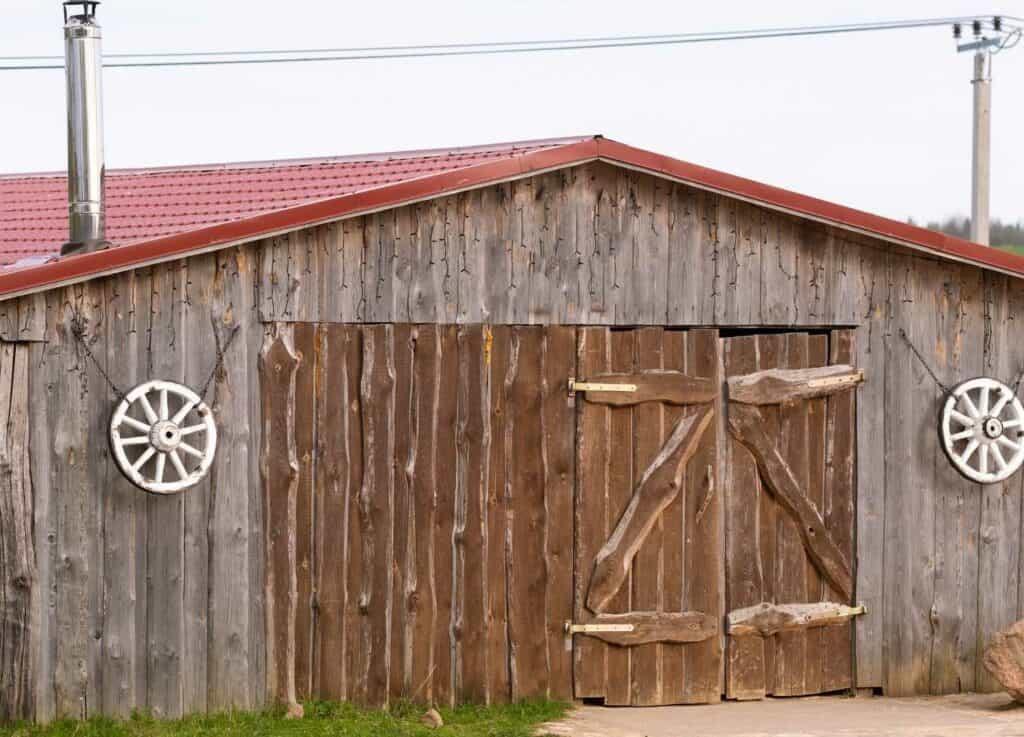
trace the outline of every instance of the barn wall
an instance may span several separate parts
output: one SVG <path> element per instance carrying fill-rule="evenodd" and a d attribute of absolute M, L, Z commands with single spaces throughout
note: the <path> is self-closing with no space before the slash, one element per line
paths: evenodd
<path fill-rule="evenodd" d="M 37 575 L 32 583 L 34 646 L 38 647 L 32 698 L 39 719 L 147 709 L 163 714 L 263 703 L 266 690 L 258 361 L 267 321 L 636 324 L 747 326 L 856 326 L 857 363 L 868 373 L 858 397 L 858 597 L 870 610 L 858 623 L 858 683 L 901 694 L 990 688 L 977 653 L 993 631 L 1019 618 L 1021 476 L 986 489 L 962 481 L 943 457 L 934 431 L 940 393 L 900 337 L 902 328 L 948 385 L 985 371 L 1010 382 L 1024 359 L 1021 323 L 1024 295 L 1018 281 L 923 256 L 691 188 L 597 163 L 305 230 L 271 240 L 139 270 L 3 304 L 0 339 L 46 339 L 29 345 L 30 451 Z M 175 378 L 200 387 L 212 368 L 218 342 L 241 327 L 211 390 L 222 439 L 213 472 L 201 486 L 177 498 L 150 498 L 130 486 L 109 462 L 105 426 L 116 397 L 70 328 L 74 315 L 84 316 L 88 350 L 120 389 L 150 377 Z"/>

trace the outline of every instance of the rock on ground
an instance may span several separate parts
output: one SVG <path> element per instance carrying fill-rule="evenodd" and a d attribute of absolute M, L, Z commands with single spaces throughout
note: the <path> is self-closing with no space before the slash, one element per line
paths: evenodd
<path fill-rule="evenodd" d="M 1010 696 L 1016 701 L 1024 703 L 1024 620 L 1020 620 L 1005 630 L 996 634 L 984 653 L 983 662 L 986 668 L 999 682 Z"/>

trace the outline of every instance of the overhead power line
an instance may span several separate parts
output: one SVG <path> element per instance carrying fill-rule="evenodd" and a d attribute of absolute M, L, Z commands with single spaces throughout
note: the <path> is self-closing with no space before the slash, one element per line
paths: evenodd
<path fill-rule="evenodd" d="M 507 54 L 674 45 L 734 41 L 802 37 L 893 30 L 914 29 L 980 22 L 983 28 L 1003 34 L 1020 34 L 1024 19 L 1011 16 L 1000 16 L 1002 29 L 995 29 L 994 16 L 960 16 L 954 17 L 900 20 L 832 25 L 780 27 L 726 31 L 651 35 L 611 36 L 418 45 L 299 49 L 146 52 L 106 54 L 103 67 L 111 68 L 207 66 L 378 60 Z M 50 55 L 0 56 L 0 61 L 9 63 L 0 67 L 0 71 L 63 69 L 62 57 Z"/>

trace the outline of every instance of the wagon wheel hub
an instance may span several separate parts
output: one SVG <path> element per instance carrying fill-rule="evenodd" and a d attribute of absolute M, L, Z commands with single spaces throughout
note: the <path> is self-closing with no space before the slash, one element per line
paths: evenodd
<path fill-rule="evenodd" d="M 984 429 L 984 435 L 990 440 L 994 440 L 1003 435 L 1003 423 L 998 418 L 990 417 L 985 420 L 983 427 Z"/>
<path fill-rule="evenodd" d="M 176 449 L 180 443 L 182 438 L 180 429 L 175 423 L 168 421 L 162 421 L 153 425 L 150 434 L 150 444 L 160 452 L 167 453 Z"/>

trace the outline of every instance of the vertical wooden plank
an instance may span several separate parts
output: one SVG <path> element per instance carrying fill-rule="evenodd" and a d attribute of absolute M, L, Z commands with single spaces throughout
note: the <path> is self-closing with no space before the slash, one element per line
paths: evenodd
<path fill-rule="evenodd" d="M 703 292 L 703 270 L 699 267 L 703 244 L 701 220 L 702 195 L 697 189 L 681 184 L 674 184 L 671 198 L 672 214 L 669 224 L 669 246 L 667 264 L 669 290 L 667 307 L 668 323 L 673 325 L 700 324 L 698 300 Z"/>
<path fill-rule="evenodd" d="M 415 327 L 406 323 L 394 326 L 394 454 L 393 544 L 394 570 L 392 590 L 390 650 L 390 701 L 397 701 L 411 693 L 411 669 L 412 643 L 410 635 L 410 585 L 414 578 L 415 556 L 414 539 L 411 534 L 412 487 L 414 428 L 414 403 L 413 374 L 415 359 Z"/>
<path fill-rule="evenodd" d="M 781 602 L 778 584 L 781 567 L 779 552 L 779 538 L 780 516 L 787 514 L 778 508 L 776 500 L 757 474 L 755 485 L 758 509 L 758 524 L 760 564 L 764 573 L 762 601 Z M 787 358 L 787 340 L 785 335 L 775 334 L 757 336 L 757 370 L 785 367 Z M 764 641 L 765 681 L 766 693 L 770 695 L 777 693 L 779 645 L 778 637 L 769 637 Z M 770 437 L 781 437 L 781 412 L 778 406 L 768 406 L 761 409 Z"/>
<path fill-rule="evenodd" d="M 511 329 L 507 326 L 489 326 L 485 328 L 486 373 L 482 390 L 485 396 L 481 409 L 485 416 L 489 449 L 486 461 L 487 475 L 485 554 L 482 562 L 486 569 L 486 596 L 487 637 L 486 646 L 487 682 L 487 696 L 489 703 L 501 703 L 512 699 L 509 672 L 508 606 L 505 558 L 505 539 L 506 517 L 505 492 L 507 464 L 506 417 L 509 410 L 506 404 L 505 377 L 511 350 Z"/>
<path fill-rule="evenodd" d="M 296 457 L 298 464 L 298 474 L 296 494 L 296 516 L 294 534 L 296 569 L 296 602 L 295 667 L 296 695 L 299 700 L 307 699 L 311 696 L 313 610 L 311 604 L 313 593 L 313 534 L 314 524 L 313 489 L 316 457 L 315 410 L 316 392 L 316 325 L 301 321 L 293 326 L 294 347 L 299 359 L 296 375 L 294 416 Z"/>
<path fill-rule="evenodd" d="M 883 650 L 885 608 L 883 604 L 884 575 L 886 462 L 887 425 L 891 411 L 886 409 L 887 377 L 886 369 L 889 292 L 888 254 L 881 250 L 861 248 L 856 261 L 856 281 L 863 286 L 857 301 L 858 318 L 861 322 L 856 347 L 857 366 L 864 369 L 866 380 L 858 390 L 856 418 L 856 585 L 857 601 L 867 607 L 866 615 L 857 617 L 854 624 L 857 686 L 864 688 L 882 687 L 884 679 Z"/>
<path fill-rule="evenodd" d="M 345 547 L 343 631 L 339 635 L 342 639 L 342 681 L 338 689 L 345 699 L 358 703 L 367 703 L 367 651 L 364 634 L 366 626 L 366 604 L 363 598 L 365 547 L 373 542 L 363 540 L 362 511 L 360 505 L 365 460 L 363 451 L 364 409 L 361 399 L 361 388 L 363 372 L 364 336 L 361 328 L 353 326 L 331 327 L 333 341 L 339 348 L 337 359 L 330 365 L 328 376 L 332 377 L 331 382 L 344 387 L 347 404 L 343 410 L 346 415 L 338 468 L 345 495 L 344 512 L 346 522 Z"/>
<path fill-rule="evenodd" d="M 941 694 L 974 690 L 978 655 L 977 648 L 979 545 L 982 491 L 980 486 L 960 476 L 948 461 L 940 446 L 939 435 L 933 430 L 945 393 L 927 377 L 932 396 L 921 395 L 922 405 L 916 412 L 920 419 L 921 441 L 934 463 L 932 487 L 934 498 L 934 588 L 928 604 L 932 634 L 930 687 L 932 693 Z M 925 355 L 934 356 L 932 368 L 947 385 L 984 374 L 985 345 L 989 340 L 991 325 L 986 325 L 990 308 L 982 294 L 981 270 L 952 263 L 930 262 L 913 267 L 920 281 L 914 309 L 920 312 L 921 330 L 918 340 Z"/>
<path fill-rule="evenodd" d="M 58 292 L 52 292 L 46 297 L 44 314 L 49 342 L 30 345 L 31 370 L 29 374 L 29 390 L 31 399 L 29 410 L 30 469 L 33 489 L 35 554 L 37 570 L 37 595 L 33 597 L 34 621 L 37 631 L 34 655 L 36 660 L 34 716 L 37 721 L 48 722 L 56 718 L 57 704 L 55 682 L 57 640 L 56 591 L 58 573 L 57 516 L 58 503 L 56 499 L 58 488 L 55 463 L 60 462 L 55 449 L 54 427 L 49 424 L 53 403 L 59 401 L 60 388 L 56 383 L 63 378 L 64 370 L 59 343 L 62 334 L 57 331 Z"/>
<path fill-rule="evenodd" d="M 610 437 L 610 408 L 577 398 L 577 478 L 574 517 L 575 547 L 574 586 L 574 621 L 584 622 L 591 618 L 584 604 L 596 553 L 603 546 L 606 530 L 607 460 Z M 575 635 L 573 645 L 574 673 L 574 694 L 577 699 L 605 697 L 608 646 L 595 638 Z M 577 360 L 579 379 L 610 371 L 611 349 L 608 330 L 604 328 L 580 328 L 577 340 Z"/>
<path fill-rule="evenodd" d="M 183 675 L 182 692 L 182 713 L 205 712 L 208 706 L 208 658 L 210 594 L 209 562 L 210 558 L 210 515 L 212 478 L 208 476 L 183 494 L 183 569 L 182 606 L 183 619 L 181 669 Z M 211 319 L 212 293 L 217 267 L 215 254 L 204 254 L 183 262 L 183 334 L 179 339 L 185 342 L 182 371 L 185 385 L 202 390 L 216 365 L 217 355 L 214 323 Z M 208 404 L 213 402 L 212 395 L 208 392 L 203 398 Z M 110 331 L 110 339 L 119 341 L 121 336 Z M 120 586 L 120 581 L 110 579 L 113 586 Z"/>
<path fill-rule="evenodd" d="M 0 722 L 31 719 L 34 713 L 36 650 L 34 619 L 34 598 L 38 596 L 35 574 L 35 549 L 32 532 L 33 520 L 32 489 L 28 463 L 29 349 L 27 345 L 3 344 L 0 348 L 0 416 L 8 419 L 0 427 L 0 465 L 5 471 L 0 477 L 0 611 L 4 612 L 0 624 Z"/>
<path fill-rule="evenodd" d="M 321 698 L 340 700 L 348 699 L 347 684 L 350 673 L 346 633 L 350 609 L 348 598 L 349 555 L 357 552 L 350 542 L 353 465 L 350 452 L 354 443 L 361 446 L 359 424 L 353 422 L 353 406 L 358 407 L 358 333 L 355 327 L 332 324 L 320 327 L 321 343 L 318 353 L 316 402 L 316 443 L 318 460 L 316 470 L 316 544 L 314 562 L 317 607 L 316 611 L 314 692 Z"/>
<path fill-rule="evenodd" d="M 103 515 L 104 571 L 104 609 L 106 616 L 104 625 L 102 674 L 103 690 L 102 712 L 107 715 L 124 718 L 145 701 L 145 693 L 137 690 L 140 683 L 145 684 L 146 665 L 145 648 L 146 639 L 145 624 L 145 592 L 146 560 L 137 553 L 146 546 L 146 497 L 112 463 L 108 463 Z M 127 389 L 139 383 L 139 338 L 146 328 L 139 322 L 148 316 L 138 303 L 136 272 L 124 272 L 105 281 L 107 338 L 105 345 L 106 369 L 115 385 Z"/>
<path fill-rule="evenodd" d="M 1019 473 L 1002 483 L 981 487 L 981 506 L 979 552 L 976 687 L 979 691 L 998 691 L 1002 688 L 983 665 L 981 655 L 995 633 L 1010 626 L 1019 616 L 1020 578 L 1018 573 L 1021 564 L 1019 530 L 1024 479 Z M 1024 367 L 1024 342 L 1020 338 L 1021 323 L 1024 318 L 1024 295 L 1018 284 L 1004 276 L 988 273 L 983 276 L 985 287 L 985 301 L 990 307 L 985 314 L 986 330 L 992 336 L 985 346 L 984 374 L 1000 378 L 1004 382 L 1014 381 Z"/>
<path fill-rule="evenodd" d="M 777 510 L 776 602 L 793 603 L 807 601 L 809 587 L 806 554 L 796 520 L 782 508 Z M 779 445 L 780 452 L 795 475 L 799 488 L 805 490 L 809 488 L 807 403 L 798 402 L 779 407 L 780 424 Z M 806 631 L 783 632 L 776 634 L 776 672 L 775 695 L 801 695 L 806 693 L 808 635 Z M 806 368 L 808 359 L 808 337 L 806 333 L 792 333 L 785 336 L 786 357 L 782 367 L 791 369 Z"/>
<path fill-rule="evenodd" d="M 180 716 L 183 712 L 184 600 L 184 499 L 181 494 L 163 497 L 151 496 L 147 499 L 149 536 L 147 556 L 148 706 L 154 715 L 168 718 Z M 183 298 L 186 272 L 181 261 L 154 266 L 146 351 L 149 357 L 149 375 L 182 382 L 187 344 L 184 326 Z"/>
<path fill-rule="evenodd" d="M 921 304 L 915 305 L 919 292 L 917 262 L 903 260 L 892 264 L 891 276 L 893 312 L 886 339 L 886 452 L 885 539 L 883 583 L 884 630 L 883 641 L 884 686 L 887 696 L 929 693 L 932 637 L 931 608 L 934 586 L 934 549 L 935 501 L 934 496 L 935 434 L 929 426 L 934 416 L 937 389 L 904 340 L 904 332 L 911 342 L 920 341 L 927 333 L 924 321 L 931 319 Z"/>
<path fill-rule="evenodd" d="M 456 700 L 460 702 L 485 703 L 487 693 L 487 630 L 486 611 L 488 578 L 486 566 L 480 564 L 486 559 L 484 513 L 487 490 L 486 461 L 489 455 L 489 434 L 490 418 L 482 411 L 488 356 L 489 329 L 478 326 L 465 326 L 458 329 L 458 412 L 456 430 L 457 463 L 455 527 L 454 531 L 455 553 L 456 616 L 453 629 L 455 650 L 455 678 Z"/>
<path fill-rule="evenodd" d="M 719 451 L 717 433 L 707 431 L 689 462 L 685 480 L 685 506 L 683 512 L 685 535 L 683 582 L 683 611 L 703 611 L 721 622 L 722 589 L 725 579 L 725 553 L 721 537 L 723 503 L 717 471 Z M 688 643 L 684 649 L 684 670 L 685 678 L 682 696 L 683 703 L 715 703 L 721 700 L 722 638 L 714 637 L 699 643 Z M 690 330 L 686 335 L 686 374 L 719 381 L 720 344 L 717 330 Z M 722 412 L 722 401 L 720 397 L 716 402 L 715 413 Z M 673 426 L 666 422 L 666 432 Z"/>
<path fill-rule="evenodd" d="M 567 396 L 567 379 L 576 374 L 576 329 L 571 327 L 551 326 L 544 329 L 542 392 L 542 459 L 544 476 L 545 544 L 544 556 L 547 575 L 546 587 L 547 697 L 567 701 L 572 699 L 572 668 L 571 653 L 563 628 L 565 622 L 572 620 L 572 542 L 574 474 L 574 403 Z"/>
<path fill-rule="evenodd" d="M 855 543 L 855 490 L 856 476 L 854 455 L 856 439 L 855 414 L 856 392 L 843 392 L 827 398 L 824 435 L 825 441 L 825 495 L 823 512 L 826 527 L 856 572 Z M 828 692 L 853 688 L 853 657 L 852 624 L 846 623 L 824 628 L 821 637 L 822 691 Z M 829 364 L 855 365 L 855 330 L 833 330 L 829 337 Z M 826 582 L 823 588 L 823 599 L 848 604 L 853 602 L 843 600 Z"/>
<path fill-rule="evenodd" d="M 363 328 L 363 368 L 360 399 L 363 406 L 363 480 L 360 492 L 360 521 L 364 555 L 361 605 L 365 610 L 364 639 L 367 655 L 367 703 L 387 705 L 390 693 L 390 639 L 394 560 L 393 556 L 394 452 L 394 435 L 395 380 L 393 325 L 374 325 Z"/>
<path fill-rule="evenodd" d="M 506 421 L 506 447 L 511 449 L 509 456 L 510 465 L 506 479 L 509 528 L 507 532 L 506 562 L 509 596 L 508 606 L 512 699 L 516 700 L 544 696 L 548 669 L 545 600 L 548 573 L 544 558 L 544 529 L 546 525 L 542 459 L 537 447 L 538 440 L 543 443 L 541 396 L 543 335 L 541 329 L 523 327 L 513 329 L 509 369 L 506 379 L 508 393 Z"/>
<path fill-rule="evenodd" d="M 297 604 L 297 587 L 295 534 L 299 469 L 295 441 L 296 374 L 301 359 L 295 349 L 291 327 L 279 324 L 264 344 L 259 361 L 263 415 L 264 442 L 261 453 L 261 467 L 266 499 L 266 574 L 268 687 L 272 698 L 285 702 L 291 710 L 297 702 L 295 661 Z"/>
<path fill-rule="evenodd" d="M 687 532 L 686 508 L 688 499 L 687 488 L 691 477 L 700 478 L 701 474 L 689 463 L 684 471 L 681 491 L 662 513 L 663 527 L 663 605 L 666 612 L 687 611 L 685 592 Z M 692 681 L 687 677 L 684 663 L 688 646 L 683 644 L 662 643 L 663 704 L 681 703 L 684 699 L 684 691 Z M 680 330 L 665 330 L 663 334 L 663 368 L 687 373 L 687 332 Z M 664 404 L 663 409 L 664 426 L 669 433 L 687 410 L 683 407 Z"/>
<path fill-rule="evenodd" d="M 210 471 L 211 487 L 209 573 L 210 587 L 208 683 L 210 709 L 252 708 L 263 703 L 266 684 L 264 672 L 265 631 L 258 613 L 263 611 L 263 585 L 261 565 L 264 535 L 262 524 L 254 529 L 263 494 L 261 483 L 252 483 L 252 475 L 258 472 L 260 417 L 251 408 L 259 405 L 259 389 L 250 379 L 262 342 L 262 326 L 252 324 L 256 313 L 254 248 L 238 248 L 218 252 L 210 319 L 223 346 L 234 329 L 239 331 L 225 356 L 213 387 L 213 410 L 218 422 L 218 451 Z"/>
<path fill-rule="evenodd" d="M 755 605 L 766 600 L 766 580 L 773 574 L 773 570 L 763 568 L 760 547 L 760 505 L 758 472 L 753 457 L 736 439 L 729 436 L 726 440 L 725 512 L 726 516 L 725 566 L 726 570 L 726 607 L 728 611 Z M 766 694 L 766 649 L 768 642 L 764 637 L 729 637 L 726 673 L 726 694 L 729 699 L 750 700 L 763 698 Z M 755 335 L 725 339 L 724 344 L 724 368 L 727 376 L 743 375 L 758 370 L 758 339 Z"/>
<path fill-rule="evenodd" d="M 634 491 L 634 481 L 643 470 L 636 467 L 637 455 L 634 449 L 638 428 L 633 407 L 611 408 L 607 434 L 595 460 L 598 471 L 603 474 L 605 487 L 605 501 L 599 508 L 604 514 L 599 523 L 590 533 L 597 538 L 595 550 L 599 550 L 608 538 L 628 504 Z M 634 656 L 635 648 L 625 648 L 607 645 L 607 669 L 605 675 L 605 703 L 609 705 L 628 705 L 634 703 L 635 696 L 633 685 L 637 664 Z M 635 370 L 637 350 L 637 332 L 632 330 L 618 330 L 610 332 L 607 345 L 609 370 L 615 372 L 630 372 Z M 635 560 L 632 570 L 608 605 L 608 612 L 625 612 L 639 609 L 634 600 L 636 565 Z M 591 567 L 586 572 L 589 586 Z"/>
<path fill-rule="evenodd" d="M 633 561 L 631 611 L 664 611 L 664 562 L 663 557 L 664 517 L 659 517 Z M 632 489 L 637 487 L 645 470 L 660 452 L 666 436 L 663 406 L 659 401 L 637 405 L 633 410 L 634 433 Z M 655 705 L 663 702 L 662 646 L 659 642 L 631 647 L 632 668 L 631 677 L 631 702 L 636 705 Z M 636 331 L 634 362 L 635 370 L 662 369 L 663 363 L 662 328 L 648 328 Z"/>
<path fill-rule="evenodd" d="M 409 530 L 413 557 L 407 589 L 409 621 L 405 632 L 410 641 L 410 698 L 419 701 L 432 701 L 433 652 L 432 647 L 434 632 L 433 619 L 436 606 L 432 573 L 433 559 L 433 518 L 435 513 L 434 496 L 436 492 L 436 418 L 439 399 L 441 343 L 438 329 L 430 324 L 416 327 L 413 333 L 413 368 L 410 404 L 412 415 L 410 422 L 410 452 L 407 465 L 411 496 Z"/>
<path fill-rule="evenodd" d="M 826 529 L 832 534 L 835 530 L 827 524 L 826 484 L 827 400 L 823 398 L 807 400 L 805 406 L 807 428 L 806 457 L 808 480 L 806 494 L 826 520 Z M 824 669 L 825 660 L 832 662 L 833 654 L 824 647 L 825 628 L 806 632 L 805 694 L 821 693 L 824 689 Z M 827 586 L 812 560 L 805 551 L 806 600 L 810 602 L 827 600 L 826 592 Z M 813 334 L 808 336 L 807 367 L 819 367 L 829 365 L 829 337 L 825 334 Z M 852 570 L 853 561 L 847 558 Z"/>
<path fill-rule="evenodd" d="M 434 415 L 436 487 L 430 492 L 434 495 L 434 515 L 432 521 L 434 541 L 432 577 L 436 605 L 433 634 L 433 701 L 440 705 L 453 705 L 455 696 L 452 664 L 453 550 L 456 458 L 455 431 L 457 415 L 457 393 L 451 390 L 458 381 L 458 356 L 456 327 L 447 325 L 439 328 L 441 346 L 439 356 L 436 411 Z"/>

